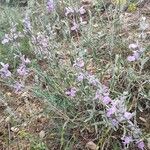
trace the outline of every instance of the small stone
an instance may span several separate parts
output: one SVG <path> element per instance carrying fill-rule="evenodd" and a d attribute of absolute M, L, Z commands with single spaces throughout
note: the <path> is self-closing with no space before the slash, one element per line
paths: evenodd
<path fill-rule="evenodd" d="M 25 122 L 21 125 L 24 127 L 28 126 L 27 125 L 27 123 Z"/>
<path fill-rule="evenodd" d="M 39 135 L 41 139 L 42 137 L 42 140 L 45 136 L 45 131 L 43 129 L 42 131 L 40 131 Z"/>
<path fill-rule="evenodd" d="M 19 131 L 19 128 L 15 127 L 11 127 L 11 131 L 16 133 L 17 132 Z"/>
<path fill-rule="evenodd" d="M 10 97 L 11 95 L 12 97 L 12 93 L 8 92 L 5 94 Z"/>
<path fill-rule="evenodd" d="M 10 123 L 10 119 L 12 118 L 8 117 L 4 120 L 8 123 L 9 121 Z"/>
<path fill-rule="evenodd" d="M 90 149 L 91 150 L 98 150 L 99 147 L 93 142 L 91 141 L 86 144 L 86 148 Z"/>

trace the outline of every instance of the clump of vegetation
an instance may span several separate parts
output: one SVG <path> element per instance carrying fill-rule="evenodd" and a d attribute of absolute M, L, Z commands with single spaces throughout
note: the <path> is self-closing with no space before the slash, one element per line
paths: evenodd
<path fill-rule="evenodd" d="M 149 125 L 150 117 L 148 119 L 150 94 L 149 89 L 149 51 L 150 47 L 149 42 L 149 34 L 150 26 L 148 10 L 145 4 L 143 8 L 138 8 L 138 2 L 117 1 L 107 2 L 95 0 L 91 1 L 87 0 L 75 1 L 62 0 L 58 1 L 50 0 L 45 1 L 31 0 L 23 7 L 11 7 L 4 5 L 1 6 L 0 23 L 0 80 L 1 98 L 0 102 L 4 108 L 2 116 L 2 124 L 8 128 L 0 132 L 3 136 L 2 147 L 11 149 L 12 146 L 18 149 L 24 148 L 44 150 L 49 149 L 79 150 L 80 149 L 102 150 L 117 149 L 139 149 L 143 150 L 148 148 L 149 143 L 148 139 L 149 135 Z"/>

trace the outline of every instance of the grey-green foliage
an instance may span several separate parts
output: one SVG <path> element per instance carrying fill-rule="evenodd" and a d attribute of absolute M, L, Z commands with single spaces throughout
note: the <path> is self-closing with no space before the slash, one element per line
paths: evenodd
<path fill-rule="evenodd" d="M 27 5 L 27 1 L 29 0 L 1 0 L 0 3 L 1 4 L 11 6 L 26 6 Z"/>

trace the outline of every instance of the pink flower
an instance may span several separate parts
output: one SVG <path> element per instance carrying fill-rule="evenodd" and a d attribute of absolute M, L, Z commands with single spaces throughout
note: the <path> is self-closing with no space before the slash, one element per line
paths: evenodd
<path fill-rule="evenodd" d="M 136 143 L 139 149 L 144 150 L 145 145 L 143 141 L 140 141 Z"/>
<path fill-rule="evenodd" d="M 72 98 L 76 96 L 76 93 L 77 91 L 75 87 L 73 87 L 71 88 L 65 92 L 66 95 L 72 97 Z"/>

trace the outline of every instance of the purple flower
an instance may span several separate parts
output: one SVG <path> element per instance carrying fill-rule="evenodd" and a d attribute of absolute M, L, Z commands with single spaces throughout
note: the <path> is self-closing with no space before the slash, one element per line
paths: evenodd
<path fill-rule="evenodd" d="M 74 13 L 74 10 L 70 7 L 66 7 L 65 10 L 66 8 L 65 16 L 66 16 L 71 13 Z"/>
<path fill-rule="evenodd" d="M 2 40 L 2 44 L 4 45 L 9 42 L 9 39 L 5 38 Z"/>
<path fill-rule="evenodd" d="M 28 70 L 25 65 L 21 64 L 19 68 L 18 67 L 17 72 L 20 76 L 24 76 L 28 74 Z"/>
<path fill-rule="evenodd" d="M 118 127 L 119 122 L 115 119 L 112 119 L 111 122 L 114 127 Z"/>
<path fill-rule="evenodd" d="M 126 145 L 130 144 L 133 140 L 131 136 L 126 136 L 120 139 L 124 140 L 123 141 L 123 144 Z"/>
<path fill-rule="evenodd" d="M 143 141 L 140 141 L 136 143 L 139 149 L 144 150 L 145 145 Z"/>
<path fill-rule="evenodd" d="M 76 96 L 76 93 L 77 91 L 75 87 L 73 87 L 71 88 L 65 92 L 66 95 L 72 97 L 72 98 Z"/>
<path fill-rule="evenodd" d="M 53 0 L 48 0 L 47 3 L 47 9 L 49 13 L 53 11 L 55 7 L 54 2 Z"/>
<path fill-rule="evenodd" d="M 103 95 L 105 96 L 108 96 L 109 94 L 109 88 L 107 86 L 103 85 L 102 86 Z"/>
<path fill-rule="evenodd" d="M 116 106 L 112 106 L 111 108 L 107 109 L 107 115 L 106 113 L 107 117 L 111 117 L 111 115 L 113 115 L 116 111 L 117 110 Z"/>
<path fill-rule="evenodd" d="M 29 70 L 28 70 L 26 65 L 30 63 L 31 61 L 27 58 L 25 58 L 25 55 L 23 55 L 20 57 L 21 63 L 18 69 L 17 68 L 17 72 L 20 76 L 24 76 L 28 74 Z"/>
<path fill-rule="evenodd" d="M 104 96 L 102 100 L 105 105 L 109 104 L 112 100 L 111 99 L 109 96 Z"/>
<path fill-rule="evenodd" d="M 86 13 L 86 9 L 85 11 L 84 6 L 82 6 L 82 7 L 78 9 L 79 8 L 75 8 L 67 7 L 65 8 L 66 10 L 65 14 L 66 16 L 71 13 L 80 13 L 82 15 Z"/>
<path fill-rule="evenodd" d="M 109 104 L 112 100 L 111 99 L 108 95 L 104 96 L 103 97 L 103 92 L 102 94 L 100 90 L 97 90 L 95 95 L 94 99 L 101 99 L 102 101 L 105 105 Z"/>
<path fill-rule="evenodd" d="M 129 62 L 135 61 L 136 60 L 134 56 L 128 56 L 127 59 Z"/>
<path fill-rule="evenodd" d="M 94 100 L 95 98 L 95 100 L 101 98 L 102 96 L 101 92 L 99 91 L 101 90 L 97 90 L 95 94 Z"/>
<path fill-rule="evenodd" d="M 10 39 L 9 34 L 5 34 L 3 39 L 1 43 L 4 45 L 10 41 Z"/>
<path fill-rule="evenodd" d="M 9 66 L 9 64 L 5 64 L 1 62 L 0 65 L 1 63 L 2 67 L 0 70 L 0 74 L 2 78 L 6 78 L 11 76 L 11 72 L 8 70 Z"/>
<path fill-rule="evenodd" d="M 83 6 L 78 10 L 81 15 L 85 14 L 86 12 L 86 11 Z"/>
<path fill-rule="evenodd" d="M 17 32 L 16 25 L 13 25 L 13 26 L 10 30 L 9 34 L 5 34 L 3 39 L 1 43 L 4 44 L 11 42 L 15 40 L 20 37 L 23 37 L 23 34 L 21 32 Z"/>
<path fill-rule="evenodd" d="M 137 51 L 133 51 L 133 55 L 127 57 L 127 60 L 131 62 L 134 61 L 138 60 L 140 56 L 139 52 Z"/>
<path fill-rule="evenodd" d="M 23 21 L 24 26 L 25 30 L 25 32 L 30 31 L 31 31 L 32 26 L 31 25 L 30 19 L 26 14 L 26 16 Z"/>
<path fill-rule="evenodd" d="M 80 73 L 77 78 L 77 79 L 80 83 L 81 80 L 82 82 L 84 78 L 84 74 L 82 73 Z"/>
<path fill-rule="evenodd" d="M 78 58 L 74 63 L 73 66 L 79 67 L 80 68 L 84 67 L 84 61 L 82 59 Z"/>
<path fill-rule="evenodd" d="M 124 115 L 124 117 L 128 120 L 130 120 L 133 116 L 133 114 L 129 112 L 125 112 Z"/>
<path fill-rule="evenodd" d="M 73 25 L 71 28 L 72 31 L 77 31 L 79 27 L 79 26 L 74 20 Z"/>
<path fill-rule="evenodd" d="M 16 93 L 20 92 L 23 88 L 24 86 L 18 82 L 16 82 L 13 87 L 15 91 L 15 93 Z"/>
<path fill-rule="evenodd" d="M 41 48 L 45 48 L 44 49 L 48 47 L 49 43 L 49 41 L 48 36 L 46 36 L 39 32 L 38 34 L 37 32 L 37 38 L 32 40 L 34 41 L 33 42 L 43 47 Z"/>
<path fill-rule="evenodd" d="M 133 55 L 137 61 L 139 59 L 140 55 L 138 51 L 133 51 Z"/>
<path fill-rule="evenodd" d="M 92 75 L 89 75 L 88 78 L 89 84 L 91 84 L 95 86 L 97 86 L 99 84 L 99 80 L 94 77 L 96 76 Z"/>
<path fill-rule="evenodd" d="M 139 47 L 139 45 L 137 44 L 130 44 L 129 46 L 129 50 L 130 49 L 134 50 L 132 55 L 128 56 L 127 59 L 127 60 L 131 62 L 134 61 L 138 60 L 140 56 Z"/>
<path fill-rule="evenodd" d="M 137 49 L 138 47 L 139 46 L 135 43 L 129 45 L 129 49 Z"/>
<path fill-rule="evenodd" d="M 43 48 L 47 48 L 49 43 L 48 39 L 45 37 L 44 39 L 44 36 L 42 40 L 41 38 L 40 44 L 41 44 Z"/>
<path fill-rule="evenodd" d="M 80 17 L 80 24 L 83 25 L 87 24 L 87 21 L 83 21 L 83 19 L 84 18 Z"/>

